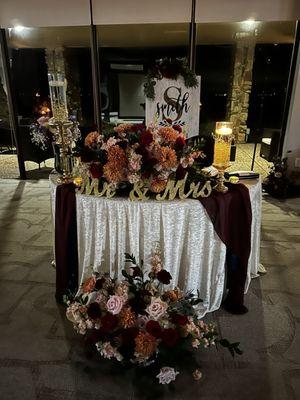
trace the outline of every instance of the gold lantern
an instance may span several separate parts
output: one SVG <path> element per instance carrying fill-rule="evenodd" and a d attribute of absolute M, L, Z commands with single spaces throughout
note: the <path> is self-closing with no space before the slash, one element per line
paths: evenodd
<path fill-rule="evenodd" d="M 214 137 L 215 141 L 214 150 L 214 160 L 213 165 L 219 172 L 218 178 L 218 182 L 215 188 L 217 191 L 225 193 L 228 189 L 224 184 L 225 179 L 224 176 L 224 172 L 230 165 L 230 155 L 231 143 L 233 139 L 233 122 L 216 122 L 216 127 Z"/>

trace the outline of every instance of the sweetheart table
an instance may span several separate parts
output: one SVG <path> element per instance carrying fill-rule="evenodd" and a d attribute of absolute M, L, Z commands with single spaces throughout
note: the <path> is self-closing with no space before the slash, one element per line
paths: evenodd
<path fill-rule="evenodd" d="M 164 263 L 164 268 L 172 274 L 172 286 L 178 285 L 183 290 L 199 290 L 203 302 L 198 305 L 201 318 L 207 313 L 215 310 L 220 307 L 225 287 L 225 273 L 226 247 L 216 233 L 213 225 L 205 209 L 199 201 L 193 199 L 166 201 L 149 200 L 145 201 L 131 201 L 126 198 L 115 197 L 110 199 L 88 195 L 76 194 L 77 237 L 78 253 L 78 272 L 79 286 L 91 272 L 92 265 L 100 272 L 106 272 L 115 277 L 121 277 L 121 270 L 124 266 L 124 252 L 134 254 L 137 259 L 143 259 L 146 266 L 155 248 L 159 245 Z M 261 200 L 261 180 L 248 180 L 243 182 L 249 190 L 252 213 L 251 238 L 251 252 L 249 256 L 245 292 L 247 292 L 251 279 L 258 275 L 260 252 Z M 50 181 L 52 210 L 54 222 L 55 209 L 56 181 L 58 175 L 50 174 Z"/>

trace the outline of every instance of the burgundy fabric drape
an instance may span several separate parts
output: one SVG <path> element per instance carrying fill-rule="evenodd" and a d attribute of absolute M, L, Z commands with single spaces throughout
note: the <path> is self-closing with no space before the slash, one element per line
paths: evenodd
<path fill-rule="evenodd" d="M 228 294 L 225 300 L 224 305 L 227 310 L 234 313 L 243 313 L 248 311 L 244 304 L 244 289 L 247 275 L 248 261 L 251 249 L 251 230 L 252 216 L 251 205 L 248 188 L 242 184 L 228 184 L 229 191 L 224 194 L 215 191 L 207 198 L 199 198 L 202 204 L 205 208 L 214 226 L 216 232 L 227 248 L 227 254 L 226 258 L 227 268 L 227 282 Z"/>
<path fill-rule="evenodd" d="M 78 280 L 78 259 L 77 236 L 76 207 L 75 185 L 71 183 L 59 185 L 56 190 L 55 221 L 55 251 L 56 273 L 56 298 L 58 301 L 62 301 L 64 296 L 69 291 L 73 292 L 77 290 Z"/>

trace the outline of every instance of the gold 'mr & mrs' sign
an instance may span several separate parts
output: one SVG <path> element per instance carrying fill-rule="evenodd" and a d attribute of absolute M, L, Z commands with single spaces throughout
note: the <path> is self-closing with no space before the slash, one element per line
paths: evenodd
<path fill-rule="evenodd" d="M 191 183 L 187 189 L 186 186 L 187 174 L 184 179 L 177 181 L 169 180 L 164 191 L 156 195 L 155 199 L 159 201 L 166 200 L 173 200 L 177 197 L 183 200 L 189 198 L 208 197 L 212 191 L 211 183 L 208 179 L 205 183 L 197 182 L 199 183 Z M 93 194 L 96 196 L 100 197 L 104 196 L 108 198 L 111 198 L 115 196 L 116 192 L 114 185 L 105 182 L 101 188 L 99 188 L 99 179 L 91 179 L 86 176 L 77 192 L 89 195 Z M 142 182 L 134 183 L 134 186 L 129 195 L 130 200 L 134 201 L 141 200 L 147 200 L 151 198 L 148 194 L 149 190 Z"/>

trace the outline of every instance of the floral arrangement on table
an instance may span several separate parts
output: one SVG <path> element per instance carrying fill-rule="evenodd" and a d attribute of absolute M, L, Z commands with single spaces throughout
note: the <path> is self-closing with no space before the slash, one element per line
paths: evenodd
<path fill-rule="evenodd" d="M 156 83 L 156 80 L 160 80 L 164 78 L 175 80 L 177 80 L 179 76 L 183 76 L 185 86 L 188 88 L 197 87 L 198 83 L 197 78 L 194 72 L 189 68 L 188 63 L 186 58 L 163 58 L 151 68 L 147 76 L 146 77 L 146 81 L 144 85 L 144 92 L 145 96 L 151 100 L 154 100 L 155 96 L 155 92 L 154 87 Z"/>
<path fill-rule="evenodd" d="M 175 365 L 181 358 L 180 354 L 186 348 L 195 351 L 201 348 L 208 348 L 219 344 L 227 348 L 233 356 L 237 354 L 242 354 L 238 343 L 232 343 L 220 338 L 213 324 L 207 324 L 198 318 L 197 311 L 197 305 L 202 301 L 199 296 L 190 292 L 185 293 L 177 287 L 173 290 L 164 286 L 170 284 L 172 278 L 169 272 L 164 269 L 159 251 L 156 251 L 151 259 L 151 268 L 148 273 L 144 273 L 143 262 L 139 266 L 133 255 L 125 254 L 126 262 L 130 263 L 130 267 L 121 271 L 125 280 L 120 281 L 95 272 L 84 282 L 78 295 L 70 300 L 66 299 L 67 308 L 66 313 L 67 318 L 72 322 L 76 331 L 82 335 L 89 336 L 89 340 L 94 344 L 94 348 L 103 358 L 114 359 L 127 365 L 132 364 L 143 367 L 153 364 L 156 366 L 156 376 L 161 384 L 168 384 L 173 381 L 180 372 Z M 202 372 L 197 368 L 192 373 L 195 380 L 199 380 Z M 173 365 L 169 364 L 171 358 Z"/>
<path fill-rule="evenodd" d="M 89 133 L 85 139 L 84 147 L 80 152 L 81 164 L 79 174 L 82 178 L 98 179 L 103 186 L 104 182 L 114 189 L 130 188 L 134 185 L 156 194 L 162 193 L 170 180 L 174 182 L 186 179 L 187 184 L 197 181 L 206 182 L 208 178 L 201 170 L 205 156 L 202 150 L 202 141 L 197 141 L 193 144 L 188 144 L 181 126 L 169 126 L 157 127 L 153 125 L 148 127 L 142 124 L 120 124 L 111 132 L 104 134 L 93 132 Z"/>

